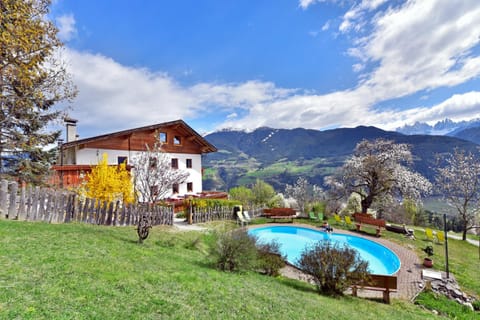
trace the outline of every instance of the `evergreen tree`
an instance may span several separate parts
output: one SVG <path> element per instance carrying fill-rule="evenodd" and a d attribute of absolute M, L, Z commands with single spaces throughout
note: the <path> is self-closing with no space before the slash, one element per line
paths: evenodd
<path fill-rule="evenodd" d="M 41 183 L 40 177 L 47 172 L 52 157 L 44 148 L 58 139 L 60 131 L 48 131 L 48 126 L 61 117 L 63 113 L 54 105 L 63 101 L 69 101 L 74 98 L 76 91 L 64 67 L 59 59 L 55 57 L 62 44 L 57 37 L 58 31 L 52 22 L 46 19 L 49 10 L 50 0 L 1 0 L 0 5 L 0 174 L 7 174 L 16 176 L 20 181 L 35 183 Z"/>

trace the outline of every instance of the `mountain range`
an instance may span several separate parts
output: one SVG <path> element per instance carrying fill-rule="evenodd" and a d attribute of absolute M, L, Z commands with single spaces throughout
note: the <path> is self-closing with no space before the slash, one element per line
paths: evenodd
<path fill-rule="evenodd" d="M 447 118 L 447 119 L 438 122 L 433 125 L 423 122 L 417 122 L 412 125 L 406 125 L 395 130 L 398 132 L 409 135 L 416 134 L 439 135 L 445 135 L 460 138 L 480 144 L 480 119 L 475 119 L 468 121 L 455 122 Z"/>
<path fill-rule="evenodd" d="M 352 153 L 357 143 L 364 139 L 370 139 L 382 138 L 401 143 L 409 144 L 414 158 L 412 169 L 418 172 L 433 181 L 435 174 L 436 156 L 453 151 L 456 147 L 479 154 L 479 148 L 480 119 L 479 127 L 471 126 L 459 130 L 459 126 L 454 127 L 449 121 L 445 121 L 445 131 L 451 135 L 406 134 L 394 131 L 385 131 L 375 127 L 360 126 L 355 128 L 342 128 L 323 131 L 299 128 L 295 129 L 278 129 L 263 127 L 250 132 L 230 130 L 225 130 L 212 133 L 204 137 L 217 148 L 218 152 L 205 155 L 203 160 L 204 170 L 204 190 L 228 190 L 233 187 L 241 185 L 251 185 L 258 178 L 270 183 L 279 192 L 283 191 L 287 183 L 292 184 L 301 176 L 306 177 L 311 184 L 323 185 L 324 177 L 333 174 Z"/>

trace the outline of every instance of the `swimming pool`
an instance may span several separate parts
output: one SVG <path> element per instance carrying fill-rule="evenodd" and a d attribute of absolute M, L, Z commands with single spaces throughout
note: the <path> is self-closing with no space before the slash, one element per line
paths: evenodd
<path fill-rule="evenodd" d="M 347 245 L 357 251 L 362 259 L 369 262 L 369 272 L 373 274 L 391 275 L 395 273 L 399 270 L 401 263 L 396 254 L 384 246 L 370 240 L 350 235 L 343 234 L 322 232 L 303 227 L 289 226 L 268 226 L 259 228 L 249 229 L 248 234 L 257 236 L 260 242 L 270 242 L 275 239 L 279 244 L 282 254 L 286 255 L 288 262 L 295 265 L 306 245 L 312 244 L 316 241 L 330 240 L 341 245 Z"/>

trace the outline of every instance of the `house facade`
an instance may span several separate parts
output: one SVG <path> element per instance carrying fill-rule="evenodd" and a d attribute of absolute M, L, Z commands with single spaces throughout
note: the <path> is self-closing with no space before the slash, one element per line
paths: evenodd
<path fill-rule="evenodd" d="M 193 195 L 202 193 L 202 154 L 218 151 L 215 147 L 207 141 L 183 121 L 179 120 L 126 130 L 78 140 L 76 129 L 77 120 L 72 119 L 65 119 L 67 131 L 65 143 L 60 146 L 60 153 L 57 165 L 53 166 L 54 173 L 54 183 L 63 187 L 73 187 L 79 185 L 93 166 L 97 165 L 102 158 L 107 153 L 109 165 L 116 165 L 126 162 L 127 168 L 132 169 L 131 164 L 132 159 L 138 154 L 146 151 L 147 147 L 152 148 L 157 141 L 162 142 L 162 150 L 171 158 L 172 168 L 188 171 L 189 176 L 186 182 L 180 185 L 174 185 L 170 196 L 178 196 Z"/>

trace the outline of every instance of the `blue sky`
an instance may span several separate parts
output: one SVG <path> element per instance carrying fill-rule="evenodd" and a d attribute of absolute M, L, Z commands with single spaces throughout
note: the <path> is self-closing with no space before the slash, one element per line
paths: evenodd
<path fill-rule="evenodd" d="M 66 45 L 61 54 L 80 93 L 71 106 L 70 115 L 78 120 L 79 136 L 84 137 L 182 118 L 201 134 L 225 128 L 250 130 L 262 126 L 277 128 L 310 128 L 320 130 L 361 125 L 372 125 L 388 130 L 419 121 L 433 123 L 448 118 L 456 121 L 480 118 L 480 0 L 427 0 L 397 1 L 375 0 L 180 0 L 173 1 L 153 0 L 133 1 L 117 0 L 53 0 L 50 17 L 59 28 L 59 36 Z"/>

